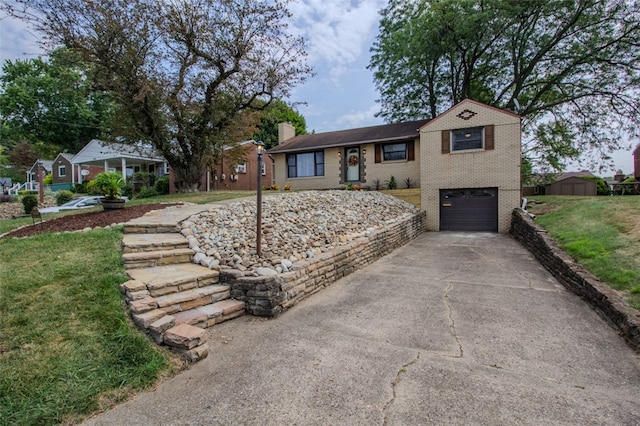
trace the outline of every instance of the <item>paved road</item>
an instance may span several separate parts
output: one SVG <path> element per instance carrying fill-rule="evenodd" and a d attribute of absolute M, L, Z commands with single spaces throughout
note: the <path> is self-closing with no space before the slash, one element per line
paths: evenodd
<path fill-rule="evenodd" d="M 424 425 L 434 424 L 523 425 L 640 425 L 640 358 L 623 341 L 612 328 L 579 298 L 565 290 L 526 250 L 509 237 L 493 234 L 426 233 L 402 248 L 316 294 L 272 321 L 246 317 L 210 329 L 210 356 L 178 376 L 89 422 L 102 425 Z"/>

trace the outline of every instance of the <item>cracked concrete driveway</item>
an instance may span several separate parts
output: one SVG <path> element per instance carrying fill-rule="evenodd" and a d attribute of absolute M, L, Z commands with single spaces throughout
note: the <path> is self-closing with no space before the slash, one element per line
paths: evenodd
<path fill-rule="evenodd" d="M 576 296 L 564 289 L 523 247 L 507 236 L 492 234 L 426 233 L 365 269 L 352 274 L 271 321 L 245 317 L 210 329 L 210 357 L 156 388 L 92 420 L 89 424 L 186 425 L 329 425 L 528 424 L 536 425 L 569 424 L 640 425 L 640 360 L 608 324 Z"/>

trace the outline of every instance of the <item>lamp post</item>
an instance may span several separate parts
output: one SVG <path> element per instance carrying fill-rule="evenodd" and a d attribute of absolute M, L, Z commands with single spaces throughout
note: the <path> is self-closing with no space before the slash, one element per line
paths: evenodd
<path fill-rule="evenodd" d="M 38 177 L 39 183 L 38 181 L 39 187 L 38 189 L 39 193 L 39 201 L 41 204 L 44 203 L 44 169 L 42 161 L 38 161 L 38 171 L 39 179 Z"/>
<path fill-rule="evenodd" d="M 256 146 L 258 162 L 257 189 L 257 217 L 256 240 L 256 248 L 257 256 L 261 258 L 261 239 L 262 217 L 262 191 L 261 187 L 262 177 L 262 156 L 264 149 L 264 144 L 261 140 L 257 142 L 255 142 Z"/>

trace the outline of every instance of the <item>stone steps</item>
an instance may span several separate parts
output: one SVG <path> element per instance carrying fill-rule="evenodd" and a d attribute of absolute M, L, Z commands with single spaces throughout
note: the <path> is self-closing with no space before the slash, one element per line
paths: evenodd
<path fill-rule="evenodd" d="M 125 253 L 121 256 L 126 269 L 145 268 L 160 266 L 170 264 L 177 264 L 190 262 L 193 255 L 193 250 L 186 248 L 174 249 Z"/>
<path fill-rule="evenodd" d="M 179 222 L 207 207 L 201 205 L 154 211 L 125 224 L 122 245 L 124 265 L 131 280 L 119 286 L 130 309 L 133 320 L 137 326 L 149 333 L 158 344 L 165 344 L 190 361 L 197 361 L 209 355 L 204 329 L 245 314 L 245 302 L 231 299 L 230 286 L 219 284 L 219 272 L 191 263 L 194 253 L 185 237 L 180 234 Z"/>
<path fill-rule="evenodd" d="M 122 242 L 123 253 L 129 253 L 148 252 L 158 250 L 172 250 L 190 248 L 186 238 L 180 234 L 174 233 L 158 233 L 151 234 L 145 233 L 143 234 L 124 234 Z"/>

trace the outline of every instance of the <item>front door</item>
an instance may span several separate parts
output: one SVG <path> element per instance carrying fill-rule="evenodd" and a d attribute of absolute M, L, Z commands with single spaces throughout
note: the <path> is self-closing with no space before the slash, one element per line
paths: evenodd
<path fill-rule="evenodd" d="M 346 182 L 360 182 L 360 152 L 359 148 L 347 148 L 345 151 Z"/>

